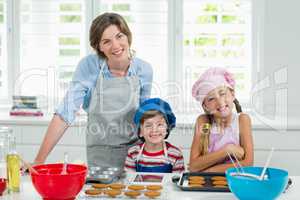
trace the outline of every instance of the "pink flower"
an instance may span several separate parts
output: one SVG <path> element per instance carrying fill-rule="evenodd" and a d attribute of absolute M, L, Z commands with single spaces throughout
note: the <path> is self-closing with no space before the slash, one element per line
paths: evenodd
<path fill-rule="evenodd" d="M 235 85 L 235 81 L 232 74 L 228 72 L 224 72 L 224 77 L 228 84 L 229 84 L 233 89 Z"/>

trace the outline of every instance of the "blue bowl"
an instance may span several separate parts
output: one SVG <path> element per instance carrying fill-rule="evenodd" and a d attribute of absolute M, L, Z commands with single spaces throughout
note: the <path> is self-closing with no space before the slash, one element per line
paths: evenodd
<path fill-rule="evenodd" d="M 226 176 L 229 188 L 236 197 L 241 200 L 273 200 L 277 198 L 284 190 L 287 185 L 288 181 L 288 172 L 284 170 L 280 169 L 272 168 L 267 168 L 266 173 L 268 178 L 261 181 L 250 177 L 236 176 L 232 176 L 231 173 L 234 172 L 236 173 L 238 171 L 234 168 L 229 168 L 226 172 Z M 264 168 L 261 167 L 242 167 L 246 173 L 250 173 L 255 174 L 259 176 Z"/>

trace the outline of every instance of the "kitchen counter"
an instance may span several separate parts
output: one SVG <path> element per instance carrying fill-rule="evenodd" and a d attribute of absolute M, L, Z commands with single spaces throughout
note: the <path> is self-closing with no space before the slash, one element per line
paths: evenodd
<path fill-rule="evenodd" d="M 176 187 L 176 185 L 172 183 L 171 178 L 174 174 L 166 174 L 164 178 L 164 189 L 161 197 L 156 199 L 183 200 L 237 200 L 232 193 L 203 192 L 195 192 L 183 191 Z M 32 184 L 29 176 L 22 176 L 21 192 L 9 195 L 10 194 L 4 194 L 4 196 L 0 197 L 1 200 L 38 200 L 42 198 L 39 195 L 35 190 Z M 291 176 L 293 183 L 291 187 L 284 193 L 277 200 L 300 200 L 300 176 Z M 105 198 L 101 197 L 97 198 L 91 197 L 93 198 L 87 197 L 82 192 L 77 196 L 76 200 L 97 199 L 113 199 L 111 198 Z M 125 184 L 133 178 L 135 174 L 128 174 L 125 180 Z M 150 198 L 140 197 L 136 199 L 148 199 Z M 116 199 L 123 199 L 121 198 L 113 198 Z"/>

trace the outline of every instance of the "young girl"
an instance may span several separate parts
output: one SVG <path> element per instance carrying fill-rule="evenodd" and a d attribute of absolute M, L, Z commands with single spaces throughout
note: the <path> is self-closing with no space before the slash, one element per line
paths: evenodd
<path fill-rule="evenodd" d="M 190 171 L 221 172 L 225 172 L 227 168 L 234 166 L 230 161 L 228 154 L 237 157 L 242 166 L 246 166 L 253 165 L 253 142 L 251 132 L 251 121 L 248 115 L 243 113 L 238 101 L 235 97 L 234 86 L 235 88 L 235 82 L 232 75 L 223 68 L 209 68 L 194 84 L 192 90 L 192 94 L 195 99 L 200 102 L 206 114 L 200 115 L 197 119 L 195 127 L 195 131 L 190 154 Z M 237 112 L 232 111 L 234 103 Z"/>
<path fill-rule="evenodd" d="M 158 98 L 152 98 L 144 101 L 136 112 L 134 118 L 134 122 L 136 126 L 138 135 L 142 142 L 130 148 L 125 162 L 125 170 L 129 171 L 144 172 L 154 172 L 165 173 L 180 172 L 184 171 L 184 162 L 181 150 L 175 146 L 164 140 L 168 138 L 171 130 L 175 127 L 176 119 L 168 103 Z"/>

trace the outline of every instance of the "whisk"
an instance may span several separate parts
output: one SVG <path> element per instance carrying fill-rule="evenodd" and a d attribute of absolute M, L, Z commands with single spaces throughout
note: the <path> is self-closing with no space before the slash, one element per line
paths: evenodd
<path fill-rule="evenodd" d="M 259 180 L 263 180 L 269 177 L 266 174 L 265 176 L 266 170 L 270 162 L 274 149 L 273 146 L 270 152 L 264 167 L 260 176 L 255 174 L 250 173 L 246 173 L 243 169 L 243 168 L 234 153 L 229 154 L 231 153 L 227 152 L 227 154 L 228 156 L 235 168 L 237 172 L 233 172 L 229 175 L 234 176 L 241 176 L 250 177 Z M 232 157 L 231 154 L 232 154 L 236 161 L 235 163 Z"/>
<path fill-rule="evenodd" d="M 229 174 L 232 176 L 242 176 L 249 177 L 257 179 L 261 179 L 260 178 L 259 176 L 255 174 L 247 173 L 243 170 L 243 168 L 240 163 L 236 157 L 234 153 L 232 153 L 233 157 L 234 157 L 236 161 L 236 163 L 233 159 L 230 153 L 228 151 L 227 154 L 235 168 L 237 172 L 233 172 Z"/>

